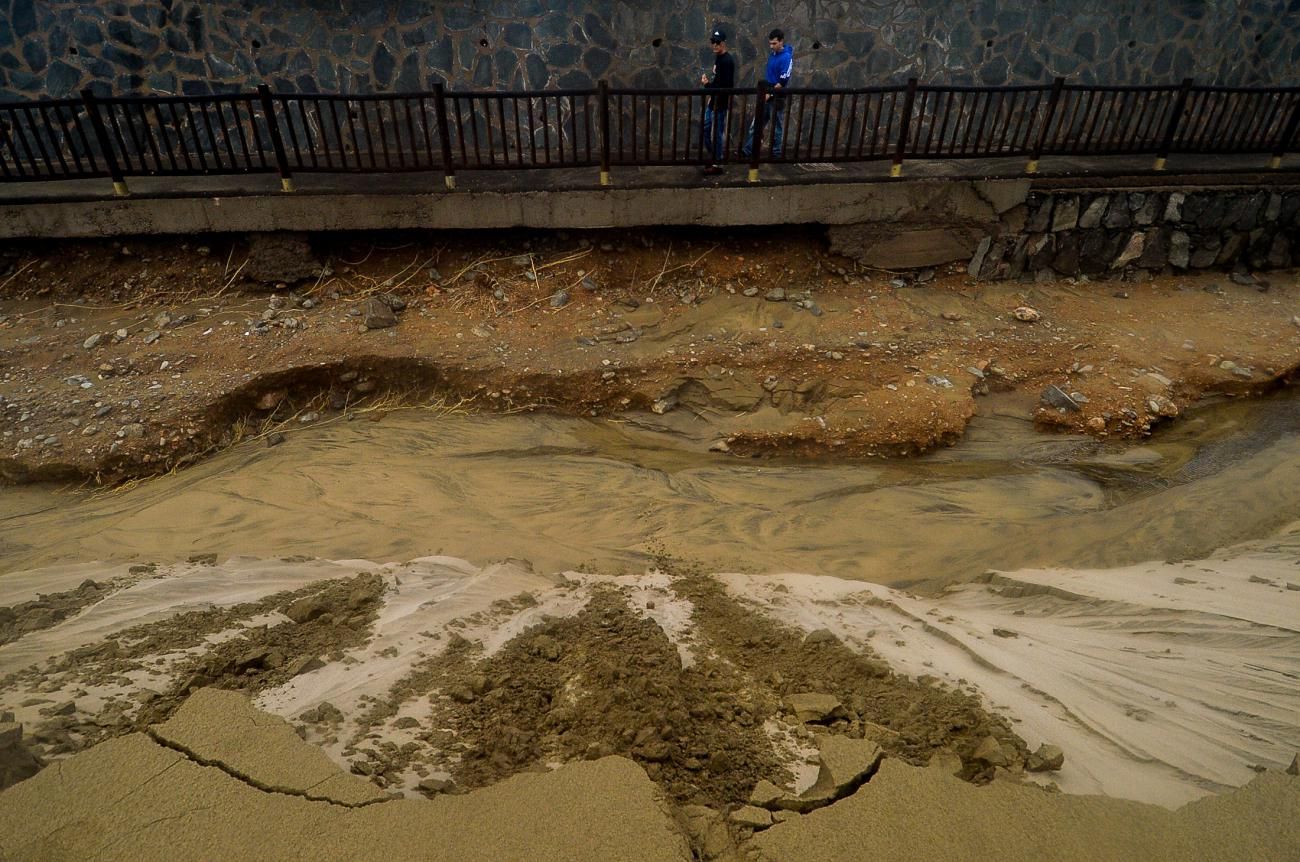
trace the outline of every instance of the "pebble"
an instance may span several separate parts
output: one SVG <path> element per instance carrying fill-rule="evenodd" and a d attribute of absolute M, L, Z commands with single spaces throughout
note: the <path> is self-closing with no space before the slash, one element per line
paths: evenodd
<path fill-rule="evenodd" d="M 156 342 L 161 338 L 162 334 L 161 332 L 156 330 L 147 333 L 143 340 L 146 345 L 152 344 Z"/>
<path fill-rule="evenodd" d="M 83 348 L 87 350 L 93 349 L 98 346 L 102 339 L 102 334 L 97 333 L 88 337 L 83 343 Z"/>
<path fill-rule="evenodd" d="M 765 292 L 764 299 L 771 302 L 782 302 L 786 300 L 786 291 L 782 288 L 777 287 Z"/>
<path fill-rule="evenodd" d="M 752 297 L 756 296 L 759 292 L 758 288 L 754 287 L 749 287 L 742 290 L 742 295 L 748 297 Z"/>
<path fill-rule="evenodd" d="M 1035 322 L 1041 319 L 1041 314 L 1034 308 L 1027 306 L 1021 306 L 1014 309 L 1013 314 L 1016 319 L 1023 322 Z"/>
<path fill-rule="evenodd" d="M 554 308 L 561 308 L 567 305 L 570 301 L 570 294 L 565 290 L 558 290 L 550 297 L 550 306 Z"/>

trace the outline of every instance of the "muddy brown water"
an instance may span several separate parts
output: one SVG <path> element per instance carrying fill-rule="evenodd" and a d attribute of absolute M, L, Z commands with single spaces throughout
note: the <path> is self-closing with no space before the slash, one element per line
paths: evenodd
<path fill-rule="evenodd" d="M 694 561 L 716 571 L 800 571 L 900 585 L 931 585 L 1024 566 L 1103 567 L 1148 560 L 1195 558 L 1232 542 L 1261 537 L 1300 517 L 1300 393 L 1289 391 L 1267 399 L 1205 406 L 1146 443 L 1120 446 L 1036 432 L 1019 410 L 987 402 L 959 445 L 916 460 L 741 460 L 706 452 L 708 429 L 691 429 L 654 415 L 619 423 L 549 416 L 440 415 L 415 411 L 390 413 L 382 422 L 342 421 L 294 430 L 283 445 L 243 444 L 188 470 L 109 493 L 39 486 L 0 489 L 0 572 L 72 561 L 176 561 L 201 552 L 395 561 L 442 552 L 481 562 L 508 557 L 528 559 L 540 570 L 642 571 L 659 553 Z"/>

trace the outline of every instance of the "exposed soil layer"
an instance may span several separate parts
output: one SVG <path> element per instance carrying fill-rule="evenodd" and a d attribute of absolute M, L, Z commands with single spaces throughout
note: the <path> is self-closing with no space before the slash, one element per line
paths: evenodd
<path fill-rule="evenodd" d="M 1002 742 L 1009 768 L 1020 772 L 1028 752 L 1002 718 L 987 713 L 973 696 L 906 679 L 872 658 L 855 653 L 832 637 L 809 637 L 739 607 L 711 577 L 680 576 L 671 588 L 694 605 L 694 661 L 684 663 L 662 627 L 630 606 L 627 595 L 611 587 L 599 588 L 582 612 L 530 628 L 486 659 L 479 645 L 454 635 L 448 648 L 394 686 L 389 699 L 375 703 L 361 722 L 350 751 L 366 758 L 353 769 L 395 783 L 406 770 L 449 772 L 452 782 L 426 785 L 434 792 L 480 788 L 520 771 L 545 768 L 547 764 L 619 754 L 637 761 L 676 803 L 721 809 L 744 804 L 759 780 L 791 785 L 790 755 L 772 735 L 783 728 L 805 738 L 810 731 L 873 739 L 889 753 L 923 765 L 939 750 L 961 756 L 963 777 L 980 782 L 993 778 L 993 767 L 975 758 L 975 749 L 990 735 Z M 402 710 L 421 745 L 370 741 L 370 733 Z M 838 706 L 825 717 L 797 717 L 790 697 L 810 693 L 826 695 Z"/>
<path fill-rule="evenodd" d="M 1246 394 L 1282 385 L 1300 365 L 1300 294 L 1293 271 L 1239 284 L 1222 272 L 1146 276 L 1116 272 L 1111 280 L 979 284 L 959 269 L 902 275 L 868 270 L 829 252 L 820 232 L 796 228 L 777 232 L 652 232 L 332 237 L 317 240 L 318 276 L 298 283 L 262 286 L 242 280 L 250 254 L 243 240 L 217 237 L 201 248 L 169 240 L 13 245 L 4 250 L 11 271 L 0 285 L 0 479 L 16 482 L 74 478 L 105 482 L 165 472 L 242 438 L 273 435 L 336 417 L 379 417 L 394 406 L 435 403 L 487 411 L 544 410 L 591 416 L 616 416 L 651 410 L 705 447 L 736 454 L 913 454 L 956 441 L 988 392 L 1020 392 L 1022 409 L 1044 426 L 1102 436 L 1141 436 L 1207 393 Z"/>

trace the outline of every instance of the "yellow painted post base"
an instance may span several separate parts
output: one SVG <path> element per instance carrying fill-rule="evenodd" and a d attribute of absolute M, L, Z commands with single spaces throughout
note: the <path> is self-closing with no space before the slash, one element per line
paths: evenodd
<path fill-rule="evenodd" d="M 901 177 L 903 168 L 902 164 L 892 164 L 890 171 L 890 177 L 895 178 Z"/>
<path fill-rule="evenodd" d="M 759 173 L 758 169 L 752 168 L 748 170 L 748 182 L 753 183 L 759 182 Z"/>
<path fill-rule="evenodd" d="M 117 196 L 128 196 L 130 193 L 126 181 L 114 181 L 113 186 L 114 194 Z"/>
<path fill-rule="evenodd" d="M 1039 162 L 1036 158 L 1029 161 L 1026 167 L 1026 173 L 1031 174 L 1036 174 L 1039 169 Z"/>
<path fill-rule="evenodd" d="M 444 177 L 445 185 L 448 190 L 455 190 L 456 186 L 456 179 L 454 175 L 449 175 Z"/>
<path fill-rule="evenodd" d="M 296 191 L 294 182 L 292 178 L 281 178 L 282 191 L 288 193 Z"/>
<path fill-rule="evenodd" d="M 1270 169 L 1280 169 L 1282 160 L 1282 156 L 1273 156 L 1270 162 Z"/>
<path fill-rule="evenodd" d="M 1166 164 L 1166 158 L 1162 157 L 1157 157 L 1154 163 L 1153 169 L 1156 171 L 1161 171 L 1165 170 Z"/>
<path fill-rule="evenodd" d="M 600 186 L 607 186 L 611 185 L 611 179 L 610 172 L 606 171 L 600 171 Z"/>

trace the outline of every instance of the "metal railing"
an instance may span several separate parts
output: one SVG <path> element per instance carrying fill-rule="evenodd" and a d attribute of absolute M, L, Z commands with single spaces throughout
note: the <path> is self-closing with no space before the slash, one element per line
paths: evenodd
<path fill-rule="evenodd" d="M 747 163 L 754 182 L 762 164 L 889 161 L 896 177 L 907 160 L 1023 157 L 1029 174 L 1048 156 L 1154 155 L 1157 171 L 1171 154 L 1262 154 L 1277 168 L 1284 153 L 1300 150 L 1300 87 L 1242 88 L 1195 85 L 1111 86 L 1068 84 L 1063 78 L 1046 85 L 995 87 L 924 85 L 912 78 L 906 84 L 834 89 L 797 88 L 774 94 L 765 87 L 729 90 L 612 88 L 602 81 L 594 90 L 455 92 L 438 87 L 429 92 L 373 95 L 274 94 L 264 85 L 249 93 L 213 96 L 142 96 L 101 98 L 83 90 L 80 98 L 0 104 L 0 181 L 24 181 L 108 177 L 124 195 L 127 177 L 277 173 L 288 191 L 295 173 L 441 172 L 452 189 L 458 171 L 599 167 L 603 185 L 616 167 L 702 164 L 713 160 L 702 135 L 706 109 L 715 98 L 728 106 L 723 141 L 724 160 Z M 743 154 L 751 137 L 762 143 Z"/>

